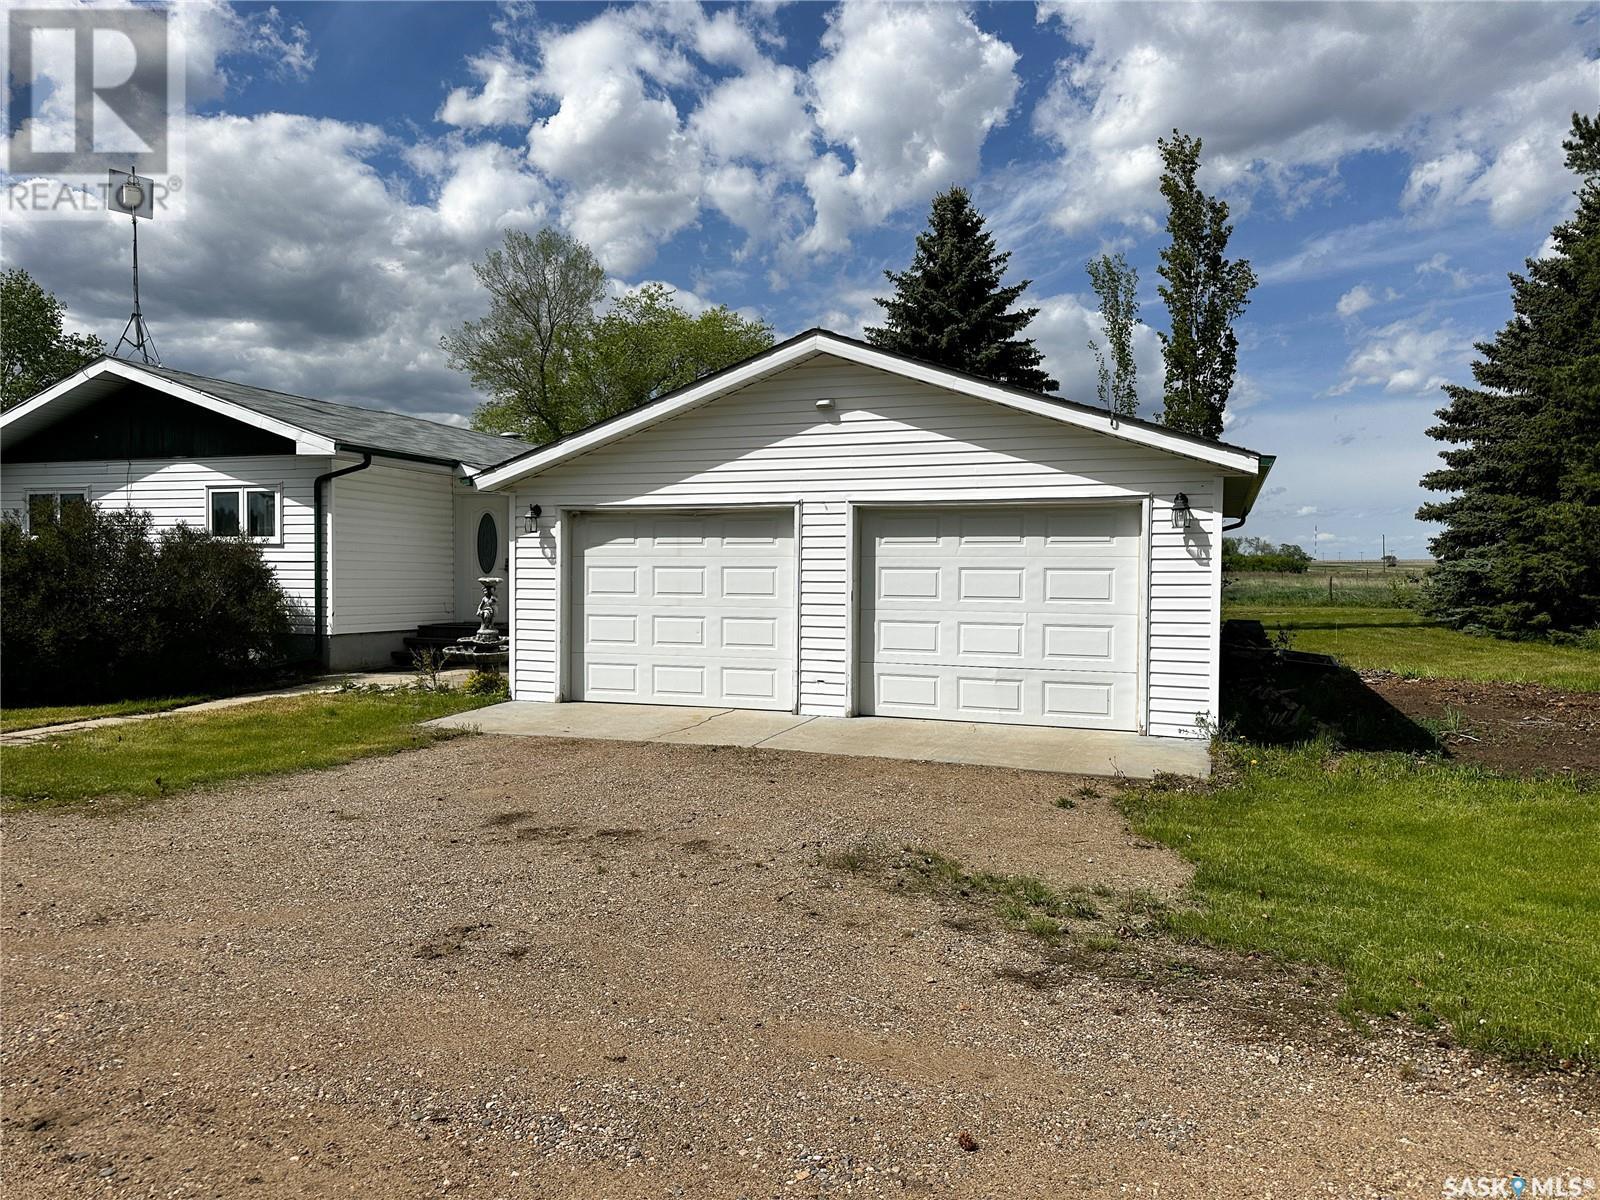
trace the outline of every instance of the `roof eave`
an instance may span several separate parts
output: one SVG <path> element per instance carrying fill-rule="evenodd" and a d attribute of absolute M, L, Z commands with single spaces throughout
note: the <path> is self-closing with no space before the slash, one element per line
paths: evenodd
<path fill-rule="evenodd" d="M 483 490 L 494 490 L 631 435 L 811 357 L 823 353 L 1031 413 L 1217 467 L 1242 476 L 1256 476 L 1262 456 L 1254 452 L 1209 442 L 1095 411 L 882 351 L 824 330 L 809 330 L 771 349 L 612 420 L 474 474 L 474 483 Z"/>

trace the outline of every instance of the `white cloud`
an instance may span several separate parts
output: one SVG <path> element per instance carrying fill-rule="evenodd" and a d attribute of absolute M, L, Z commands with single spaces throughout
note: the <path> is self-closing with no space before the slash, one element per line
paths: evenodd
<path fill-rule="evenodd" d="M 694 74 L 686 57 L 648 26 L 649 9 L 636 13 L 608 12 L 570 31 L 550 33 L 541 39 L 542 60 L 535 81 L 539 91 L 558 102 L 556 113 L 534 123 L 528 134 L 529 161 L 562 186 L 564 219 L 572 234 L 589 245 L 606 268 L 628 274 L 651 260 L 659 244 L 695 219 L 700 203 L 702 161 L 699 149 L 681 124 L 675 102 L 656 85 L 685 82 Z"/>
<path fill-rule="evenodd" d="M 1337 314 L 1343 318 L 1349 318 L 1354 316 L 1377 303 L 1377 299 L 1365 285 L 1357 285 L 1340 296 L 1336 304 Z"/>
<path fill-rule="evenodd" d="M 1006 119 L 1017 93 L 1016 52 L 1000 39 L 980 29 L 964 9 L 955 5 L 881 5 L 850 0 L 832 14 L 822 40 L 824 55 L 809 71 L 816 122 L 826 141 L 849 152 L 849 165 L 838 152 L 825 153 L 804 175 L 816 214 L 802 245 L 805 250 L 827 252 L 845 249 L 852 231 L 977 173 L 980 147 L 991 130 Z"/>
<path fill-rule="evenodd" d="M 1059 381 L 1061 397 L 1090 405 L 1099 404 L 1097 363 L 1088 343 L 1092 340 L 1105 347 L 1102 319 L 1093 296 L 1064 293 L 1030 301 L 1041 310 L 1026 332 L 1045 354 L 1047 370 Z M 1141 323 L 1134 328 L 1134 350 L 1141 415 L 1149 416 L 1160 407 L 1163 377 L 1159 341 L 1153 329 Z"/>
<path fill-rule="evenodd" d="M 468 60 L 468 68 L 482 83 L 477 93 L 463 87 L 453 89 L 439 111 L 438 119 L 454 126 L 471 128 L 526 124 L 531 120 L 531 108 L 536 89 L 532 72 L 504 52 L 475 56 Z"/>
<path fill-rule="evenodd" d="M 1331 394 L 1343 394 L 1357 387 L 1381 387 L 1386 393 L 1431 395 L 1449 380 L 1464 380 L 1473 342 L 1448 323 L 1430 327 L 1423 316 L 1398 321 L 1367 332 L 1346 361 L 1342 380 Z"/>
<path fill-rule="evenodd" d="M 1451 266 L 1449 255 L 1440 251 L 1427 260 L 1416 265 L 1415 271 L 1420 276 L 1437 276 L 1445 280 L 1453 290 L 1461 291 L 1470 286 L 1473 280 L 1471 274 L 1463 268 Z"/>
<path fill-rule="evenodd" d="M 1035 129 L 1061 146 L 1060 168 L 1018 193 L 1016 203 L 1074 232 L 1111 219 L 1141 228 L 1158 206 L 1156 139 L 1176 126 L 1204 137 L 1204 181 L 1240 199 L 1266 188 L 1294 208 L 1308 190 L 1335 185 L 1339 163 L 1362 150 L 1399 150 L 1415 162 L 1402 203 L 1417 216 L 1462 204 L 1484 203 L 1497 224 L 1522 222 L 1558 204 L 1570 187 L 1558 146 L 1570 112 L 1594 107 L 1593 29 L 1579 24 L 1582 5 L 1448 4 L 1276 5 L 1140 5 L 1044 3 L 1039 14 L 1083 50 L 1062 59 L 1054 85 L 1034 113 Z"/>

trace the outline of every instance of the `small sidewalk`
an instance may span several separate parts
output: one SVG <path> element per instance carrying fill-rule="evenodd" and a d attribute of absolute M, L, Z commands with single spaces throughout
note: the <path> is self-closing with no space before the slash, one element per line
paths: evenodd
<path fill-rule="evenodd" d="M 1160 772 L 1205 777 L 1210 772 L 1209 745 L 1204 740 L 1151 737 L 1130 732 L 879 717 L 811 717 L 786 712 L 580 702 L 559 703 L 510 701 L 431 721 L 430 725 L 512 736 L 588 738 L 643 742 L 729 746 L 1004 767 L 1050 772 L 1147 779 Z"/>
<path fill-rule="evenodd" d="M 389 671 L 363 672 L 326 676 L 291 687 L 211 700 L 163 711 L 117 715 L 73 721 L 0 733 L 0 746 L 26 745 L 62 734 L 139 722 L 170 716 L 219 710 L 246 705 L 270 699 L 336 691 L 347 685 L 374 686 L 390 690 L 408 686 L 417 677 L 414 671 L 395 670 Z M 439 682 L 455 685 L 464 681 L 471 672 L 467 667 L 438 672 Z"/>

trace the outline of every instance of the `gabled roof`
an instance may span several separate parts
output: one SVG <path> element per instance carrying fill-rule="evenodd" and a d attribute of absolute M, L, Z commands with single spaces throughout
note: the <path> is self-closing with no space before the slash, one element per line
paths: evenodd
<path fill-rule="evenodd" d="M 148 386 L 294 440 L 300 453 L 331 454 L 340 451 L 355 451 L 481 470 L 530 450 L 527 443 L 403 414 L 307 398 L 162 367 L 102 357 L 0 417 L 0 439 L 11 442 L 68 416 L 73 397 L 85 402 L 98 399 L 127 383 Z"/>
<path fill-rule="evenodd" d="M 1188 434 L 1137 418 L 1116 416 L 1100 408 L 1015 387 L 894 352 L 820 328 L 813 328 L 733 365 L 627 412 L 473 474 L 476 485 L 484 489 L 498 488 L 625 437 L 809 359 L 824 354 L 1034 414 L 1220 468 L 1227 475 L 1240 477 L 1240 485 L 1230 489 L 1238 498 L 1232 506 L 1246 512 L 1273 460 L 1252 450 Z"/>

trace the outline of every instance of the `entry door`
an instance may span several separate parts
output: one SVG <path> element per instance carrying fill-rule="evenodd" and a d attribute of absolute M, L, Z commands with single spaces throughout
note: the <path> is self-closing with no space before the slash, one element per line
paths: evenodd
<path fill-rule="evenodd" d="M 600 701 L 791 710 L 794 704 L 795 578 L 792 515 L 786 511 L 649 514 L 579 514 L 573 519 L 574 573 L 570 677 L 576 699 Z"/>
<path fill-rule="evenodd" d="M 480 576 L 496 576 L 508 580 L 508 537 L 506 527 L 507 504 L 504 497 L 467 496 L 456 498 L 455 605 L 456 620 L 477 621 L 476 610 L 482 596 L 482 587 L 477 581 Z M 498 621 L 504 626 L 508 599 L 506 586 L 497 589 Z"/>
<path fill-rule="evenodd" d="M 1136 729 L 1137 718 L 1140 510 L 1135 504 L 1102 507 L 869 510 L 864 519 L 858 678 L 863 711 L 882 715 L 1091 728 Z"/>

